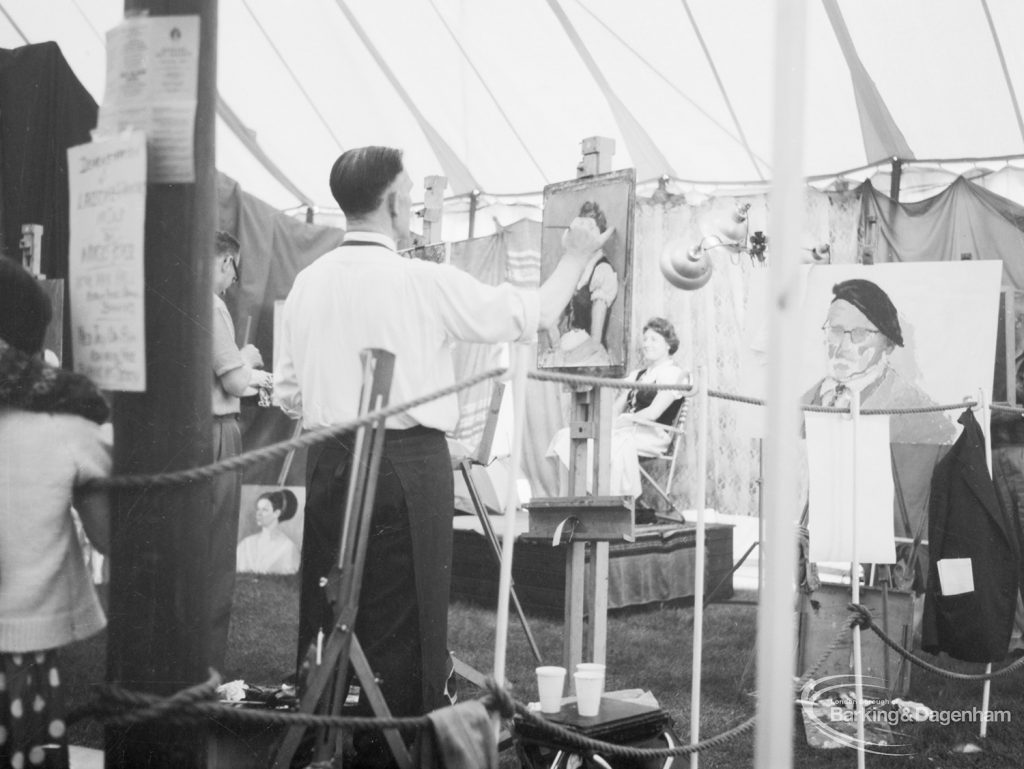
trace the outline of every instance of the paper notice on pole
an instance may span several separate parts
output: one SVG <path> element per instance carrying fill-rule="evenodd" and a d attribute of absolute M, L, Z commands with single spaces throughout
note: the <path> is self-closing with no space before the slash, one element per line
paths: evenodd
<path fill-rule="evenodd" d="M 194 132 L 197 98 L 200 28 L 198 16 L 159 16 L 130 18 L 107 33 L 107 64 L 105 97 L 100 109 L 96 135 L 109 137 L 129 129 L 144 131 L 147 138 L 149 165 L 148 171 L 150 183 L 190 183 L 195 181 L 194 158 Z"/>
<path fill-rule="evenodd" d="M 885 415 L 860 416 L 856 447 L 853 438 L 853 422 L 849 416 L 836 413 L 805 412 L 809 481 L 808 523 L 810 560 L 890 564 L 895 562 L 894 515 L 894 488 L 889 445 L 889 417 Z"/>
<path fill-rule="evenodd" d="M 142 132 L 131 132 L 123 136 L 68 148 L 69 205 L 69 289 L 74 369 L 89 376 L 99 387 L 110 390 L 141 392 L 146 390 L 144 290 L 144 242 L 146 186 L 146 141 Z"/>

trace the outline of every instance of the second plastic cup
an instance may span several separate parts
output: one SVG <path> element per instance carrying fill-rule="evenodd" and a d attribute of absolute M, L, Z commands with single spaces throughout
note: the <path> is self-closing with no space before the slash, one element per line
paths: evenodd
<path fill-rule="evenodd" d="M 590 717 L 597 716 L 600 708 L 604 676 L 603 672 L 591 670 L 582 670 L 575 673 L 574 678 L 577 700 L 577 706 L 578 714 L 583 717 Z"/>
<path fill-rule="evenodd" d="M 536 668 L 537 683 L 541 712 L 546 713 L 558 713 L 561 708 L 561 701 L 567 672 L 564 667 L 556 666 L 541 666 Z"/>

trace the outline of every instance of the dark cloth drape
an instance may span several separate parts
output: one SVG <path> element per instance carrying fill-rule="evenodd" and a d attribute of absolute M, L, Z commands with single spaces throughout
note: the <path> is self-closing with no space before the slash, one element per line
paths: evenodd
<path fill-rule="evenodd" d="M 49 278 L 67 278 L 69 218 L 67 148 L 90 141 L 90 132 L 96 126 L 98 109 L 92 97 L 75 76 L 56 43 L 48 42 L 11 49 L 0 49 L 0 219 L 3 232 L 2 249 L 8 255 L 18 257 L 22 223 L 43 225 L 41 271 Z M 70 340 L 69 314 L 62 311 L 64 340 Z M 66 366 L 71 365 L 69 344 L 61 356 Z"/>
<path fill-rule="evenodd" d="M 862 197 L 861 234 L 871 231 L 868 223 L 872 220 L 877 224 L 878 234 L 874 252 L 874 262 L 954 261 L 967 257 L 974 259 L 1001 259 L 1003 263 L 1003 285 L 1024 288 L 1024 207 L 959 177 L 943 192 L 926 200 L 903 204 L 894 202 L 866 182 L 859 188 Z"/>
<path fill-rule="evenodd" d="M 540 255 L 541 223 L 522 219 L 490 236 L 452 244 L 451 263 L 485 282 L 493 285 L 505 281 L 524 287 L 538 287 L 540 280 Z M 530 482 L 533 496 L 551 496 L 558 492 L 558 478 L 555 464 L 544 456 L 553 434 L 562 426 L 560 386 L 556 383 L 527 380 L 522 473 Z M 474 450 L 483 429 L 492 384 L 486 383 L 460 393 L 460 420 L 455 436 Z M 460 343 L 456 343 L 454 352 L 456 377 L 461 379 L 499 365 L 501 345 Z"/>

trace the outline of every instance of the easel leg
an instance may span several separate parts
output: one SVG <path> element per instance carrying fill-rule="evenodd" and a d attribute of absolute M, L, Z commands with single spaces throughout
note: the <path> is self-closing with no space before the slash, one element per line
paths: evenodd
<path fill-rule="evenodd" d="M 502 560 L 501 547 L 477 488 L 472 478 L 472 466 L 468 459 L 463 459 L 460 463 L 460 469 L 471 500 L 485 536 L 488 540 L 500 570 Z M 538 664 L 542 664 L 540 652 L 526 618 L 513 583 L 510 587 L 510 597 L 519 619 L 534 657 Z"/>
<path fill-rule="evenodd" d="M 594 543 L 591 562 L 588 569 L 588 598 L 587 605 L 591 607 L 588 622 L 590 662 L 605 664 L 607 649 L 607 621 L 609 574 L 609 557 L 610 547 L 608 542 L 602 541 Z"/>
<path fill-rule="evenodd" d="M 571 542 L 567 548 L 566 559 L 565 604 L 565 634 L 563 640 L 563 662 L 568 671 L 574 670 L 575 665 L 583 661 L 584 605 L 586 542 Z"/>

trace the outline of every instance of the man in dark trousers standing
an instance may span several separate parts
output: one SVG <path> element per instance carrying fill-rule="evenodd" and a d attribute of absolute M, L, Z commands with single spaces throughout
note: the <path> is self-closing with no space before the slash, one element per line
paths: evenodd
<path fill-rule="evenodd" d="M 271 373 L 258 370 L 263 366 L 262 356 L 254 345 L 246 344 L 240 349 L 236 342 L 233 322 L 221 295 L 238 280 L 241 256 L 239 242 L 227 232 L 217 231 L 215 235 L 212 261 L 213 313 L 211 330 L 213 367 L 212 405 L 214 462 L 240 455 L 242 446 L 239 424 L 240 398 L 251 387 L 272 385 Z M 210 634 L 208 644 L 210 666 L 223 673 L 234 588 L 240 500 L 241 472 L 219 474 L 213 479 L 209 534 L 208 597 Z"/>
<path fill-rule="evenodd" d="M 412 181 L 404 169 L 401 150 L 384 147 L 367 147 L 345 151 L 330 170 L 330 187 L 348 222 L 343 244 L 298 274 L 284 307 L 280 350 L 275 351 L 275 402 L 311 430 L 356 418 L 361 384 L 360 350 L 379 347 L 396 354 L 390 402 L 398 405 L 455 383 L 450 343 L 454 339 L 478 342 L 531 341 L 539 326 L 551 326 L 567 303 L 594 246 L 591 230 L 576 222 L 565 234 L 566 256 L 539 290 L 485 284 L 453 267 L 401 257 L 395 250 L 410 239 Z M 447 615 L 449 598 L 453 505 L 452 469 L 444 433 L 454 428 L 459 414 L 455 394 L 388 418 L 355 631 L 394 716 L 417 715 L 443 706 L 447 656 Z M 302 552 L 299 645 L 300 663 L 320 630 L 328 634 L 334 622 L 321 583 L 336 561 L 352 445 L 351 436 L 310 448 L 307 463 L 307 497 Z M 391 759 L 378 732 L 356 734 L 357 766 L 389 766 Z"/>

